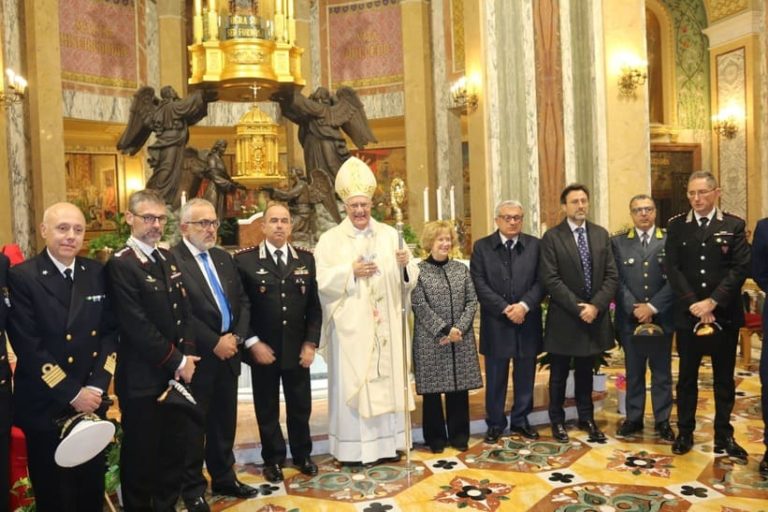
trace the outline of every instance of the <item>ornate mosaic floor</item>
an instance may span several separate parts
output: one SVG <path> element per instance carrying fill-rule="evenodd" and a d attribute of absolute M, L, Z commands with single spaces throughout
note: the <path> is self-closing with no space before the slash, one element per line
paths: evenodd
<path fill-rule="evenodd" d="M 698 424 L 694 449 L 684 456 L 672 455 L 671 444 L 655 438 L 650 415 L 644 422 L 651 427 L 631 439 L 617 439 L 614 434 L 623 417 L 617 413 L 616 392 L 613 382 L 618 369 L 610 370 L 606 408 L 597 414 L 598 422 L 609 438 L 603 443 L 589 442 L 586 435 L 572 427 L 569 432 L 572 442 L 566 445 L 552 441 L 548 427 L 539 427 L 542 438 L 534 443 L 517 436 L 506 436 L 494 445 L 485 444 L 480 437 L 473 437 L 466 453 L 448 449 L 442 454 L 433 454 L 422 446 L 413 450 L 410 468 L 404 461 L 397 464 L 357 470 L 338 467 L 329 456 L 316 456 L 321 472 L 312 479 L 289 467 L 285 469 L 286 482 L 272 485 L 264 481 L 258 465 L 238 466 L 240 479 L 259 488 L 260 496 L 250 500 L 212 500 L 212 510 L 273 512 L 284 511 L 361 511 L 370 512 L 475 510 L 544 511 L 582 512 L 591 511 L 768 511 L 768 480 L 757 473 L 757 466 L 763 452 L 759 397 L 760 387 L 756 371 L 737 370 L 737 403 L 733 418 L 737 439 L 750 453 L 749 464 L 736 464 L 728 457 L 713 452 L 712 416 L 714 409 L 711 374 L 708 368 L 702 368 Z"/>

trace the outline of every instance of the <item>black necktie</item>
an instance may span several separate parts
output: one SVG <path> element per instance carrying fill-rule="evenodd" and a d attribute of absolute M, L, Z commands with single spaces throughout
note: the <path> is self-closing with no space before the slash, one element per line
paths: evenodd
<path fill-rule="evenodd" d="M 644 231 L 641 237 L 642 241 L 642 245 L 643 247 L 647 247 L 648 245 L 648 233 Z"/>
<path fill-rule="evenodd" d="M 708 217 L 702 217 L 699 219 L 700 225 L 700 227 L 702 230 L 706 228 L 709 220 Z"/>
<path fill-rule="evenodd" d="M 70 290 L 72 290 L 71 289 L 73 285 L 73 272 L 71 268 L 67 268 L 65 269 L 64 270 L 64 278 Z"/>
<path fill-rule="evenodd" d="M 151 254 L 154 260 L 154 263 L 161 272 L 161 273 L 165 274 L 165 272 L 162 263 L 162 258 L 160 254 L 158 249 L 154 249 Z"/>
<path fill-rule="evenodd" d="M 508 239 L 505 243 L 506 248 L 510 254 L 512 250 L 514 245 L 514 241 L 512 239 Z"/>
<path fill-rule="evenodd" d="M 278 273 L 278 274 L 282 275 L 284 268 L 282 257 L 283 252 L 279 249 L 278 249 L 274 251 L 274 254 L 276 262 L 276 266 Z"/>

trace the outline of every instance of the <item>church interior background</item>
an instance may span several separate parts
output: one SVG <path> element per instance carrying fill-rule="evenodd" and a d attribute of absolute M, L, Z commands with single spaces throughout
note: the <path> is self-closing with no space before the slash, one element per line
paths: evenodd
<path fill-rule="evenodd" d="M 525 206 L 525 231 L 538 235 L 560 221 L 559 191 L 568 183 L 579 181 L 592 189 L 591 219 L 613 231 L 629 226 L 628 200 L 637 193 L 652 193 L 659 203 L 660 222 L 686 208 L 685 179 L 692 170 L 712 169 L 722 185 L 721 207 L 746 219 L 749 230 L 768 210 L 768 8 L 763 0 L 277 0 L 290 8 L 291 35 L 303 52 L 291 53 L 307 95 L 317 87 L 353 86 L 362 101 L 377 142 L 352 151 L 370 163 L 380 182 L 374 205 L 384 220 L 392 220 L 388 183 L 397 176 L 406 182 L 405 221 L 419 234 L 426 220 L 441 218 L 457 221 L 466 258 L 473 241 L 493 231 L 493 207 L 500 199 L 515 198 Z M 278 13 L 276 1 L 156 0 L 0 0 L 1 66 L 27 79 L 23 96 L 13 75 L 4 76 L 0 103 L 0 244 L 17 243 L 27 257 L 44 247 L 37 231 L 45 206 L 64 199 L 82 206 L 88 221 L 88 240 L 115 231 L 130 192 L 141 189 L 151 172 L 145 150 L 133 156 L 122 155 L 115 146 L 127 122 L 133 93 L 141 86 L 173 86 L 183 98 L 192 88 L 193 48 L 210 13 L 225 14 L 238 9 Z M 530 443 L 514 436 L 491 448 L 474 436 L 469 451 L 436 456 L 425 450 L 415 450 L 416 472 L 395 465 L 352 475 L 324 459 L 319 477 L 311 479 L 294 472 L 280 485 L 265 484 L 259 473 L 256 423 L 244 389 L 238 430 L 239 466 L 244 480 L 261 486 L 261 497 L 251 502 L 217 501 L 215 510 L 449 510 L 466 507 L 482 510 L 765 510 L 768 482 L 755 471 L 762 433 L 755 360 L 747 353 L 738 377 L 737 435 L 753 457 L 745 468 L 713 454 L 711 421 L 704 421 L 702 449 L 683 459 L 649 434 L 632 443 L 612 438 L 597 446 L 581 438 L 564 447 L 545 441 Z M 258 189 L 267 182 L 285 186 L 288 167 L 304 167 L 296 126 L 282 117 L 276 103 L 258 100 L 255 122 L 276 127 L 277 166 L 266 181 L 248 181 L 248 190 L 228 197 L 227 212 L 233 218 L 250 216 L 264 199 Z M 207 118 L 192 128 L 189 146 L 207 150 L 218 138 L 227 140 L 226 166 L 236 176 L 239 125 L 255 104 L 238 98 L 210 104 Z M 612 385 L 621 368 L 619 353 L 611 361 L 608 389 L 600 395 L 606 432 L 615 431 L 617 390 Z M 322 448 L 324 401 L 320 383 L 313 425 Z M 473 399 L 473 432 L 483 430 L 481 394 Z M 711 390 L 702 398 L 707 416 L 713 409 Z"/>

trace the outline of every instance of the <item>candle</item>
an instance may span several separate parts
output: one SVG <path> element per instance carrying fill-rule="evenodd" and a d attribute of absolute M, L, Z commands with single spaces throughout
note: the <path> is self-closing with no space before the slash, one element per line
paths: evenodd
<path fill-rule="evenodd" d="M 294 0 L 287 0 L 288 5 L 287 8 L 287 14 L 289 19 L 293 19 L 294 17 Z"/>
<path fill-rule="evenodd" d="M 424 222 L 425 224 L 430 221 L 429 220 L 429 188 L 425 186 L 423 193 L 423 198 L 424 218 Z"/>
<path fill-rule="evenodd" d="M 195 10 L 194 14 L 197 16 L 203 15 L 202 14 L 202 0 L 195 0 Z"/>
<path fill-rule="evenodd" d="M 276 14 L 279 15 L 283 14 L 283 4 L 284 0 L 277 0 L 276 2 L 276 6 L 277 10 Z"/>
<path fill-rule="evenodd" d="M 186 191 L 182 191 L 180 201 L 181 206 L 184 206 L 187 200 L 187 198 Z"/>
<path fill-rule="evenodd" d="M 209 11 L 214 12 L 216 12 L 216 1 L 214 0 L 209 0 Z"/>
<path fill-rule="evenodd" d="M 441 187 L 438 186 L 437 189 L 436 193 L 437 201 L 437 220 L 442 220 L 442 195 Z"/>
<path fill-rule="evenodd" d="M 455 220 L 456 218 L 455 205 L 455 192 L 453 184 L 450 189 L 450 220 Z"/>

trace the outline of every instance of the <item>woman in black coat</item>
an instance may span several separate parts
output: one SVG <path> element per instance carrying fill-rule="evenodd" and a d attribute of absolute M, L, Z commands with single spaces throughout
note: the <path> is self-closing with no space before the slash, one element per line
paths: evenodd
<path fill-rule="evenodd" d="M 423 396 L 423 430 L 425 442 L 434 453 L 440 453 L 448 443 L 458 450 L 466 450 L 469 437 L 469 409 L 468 390 L 483 387 L 472 324 L 477 307 L 476 293 L 467 266 L 449 258 L 450 251 L 458 244 L 456 234 L 451 222 L 435 221 L 426 225 L 422 237 L 422 247 L 430 251 L 429 256 L 419 264 L 420 272 L 417 284 L 412 294 L 414 317 L 413 359 L 417 393 Z M 446 401 L 445 415 L 442 403 L 443 393 Z"/>

